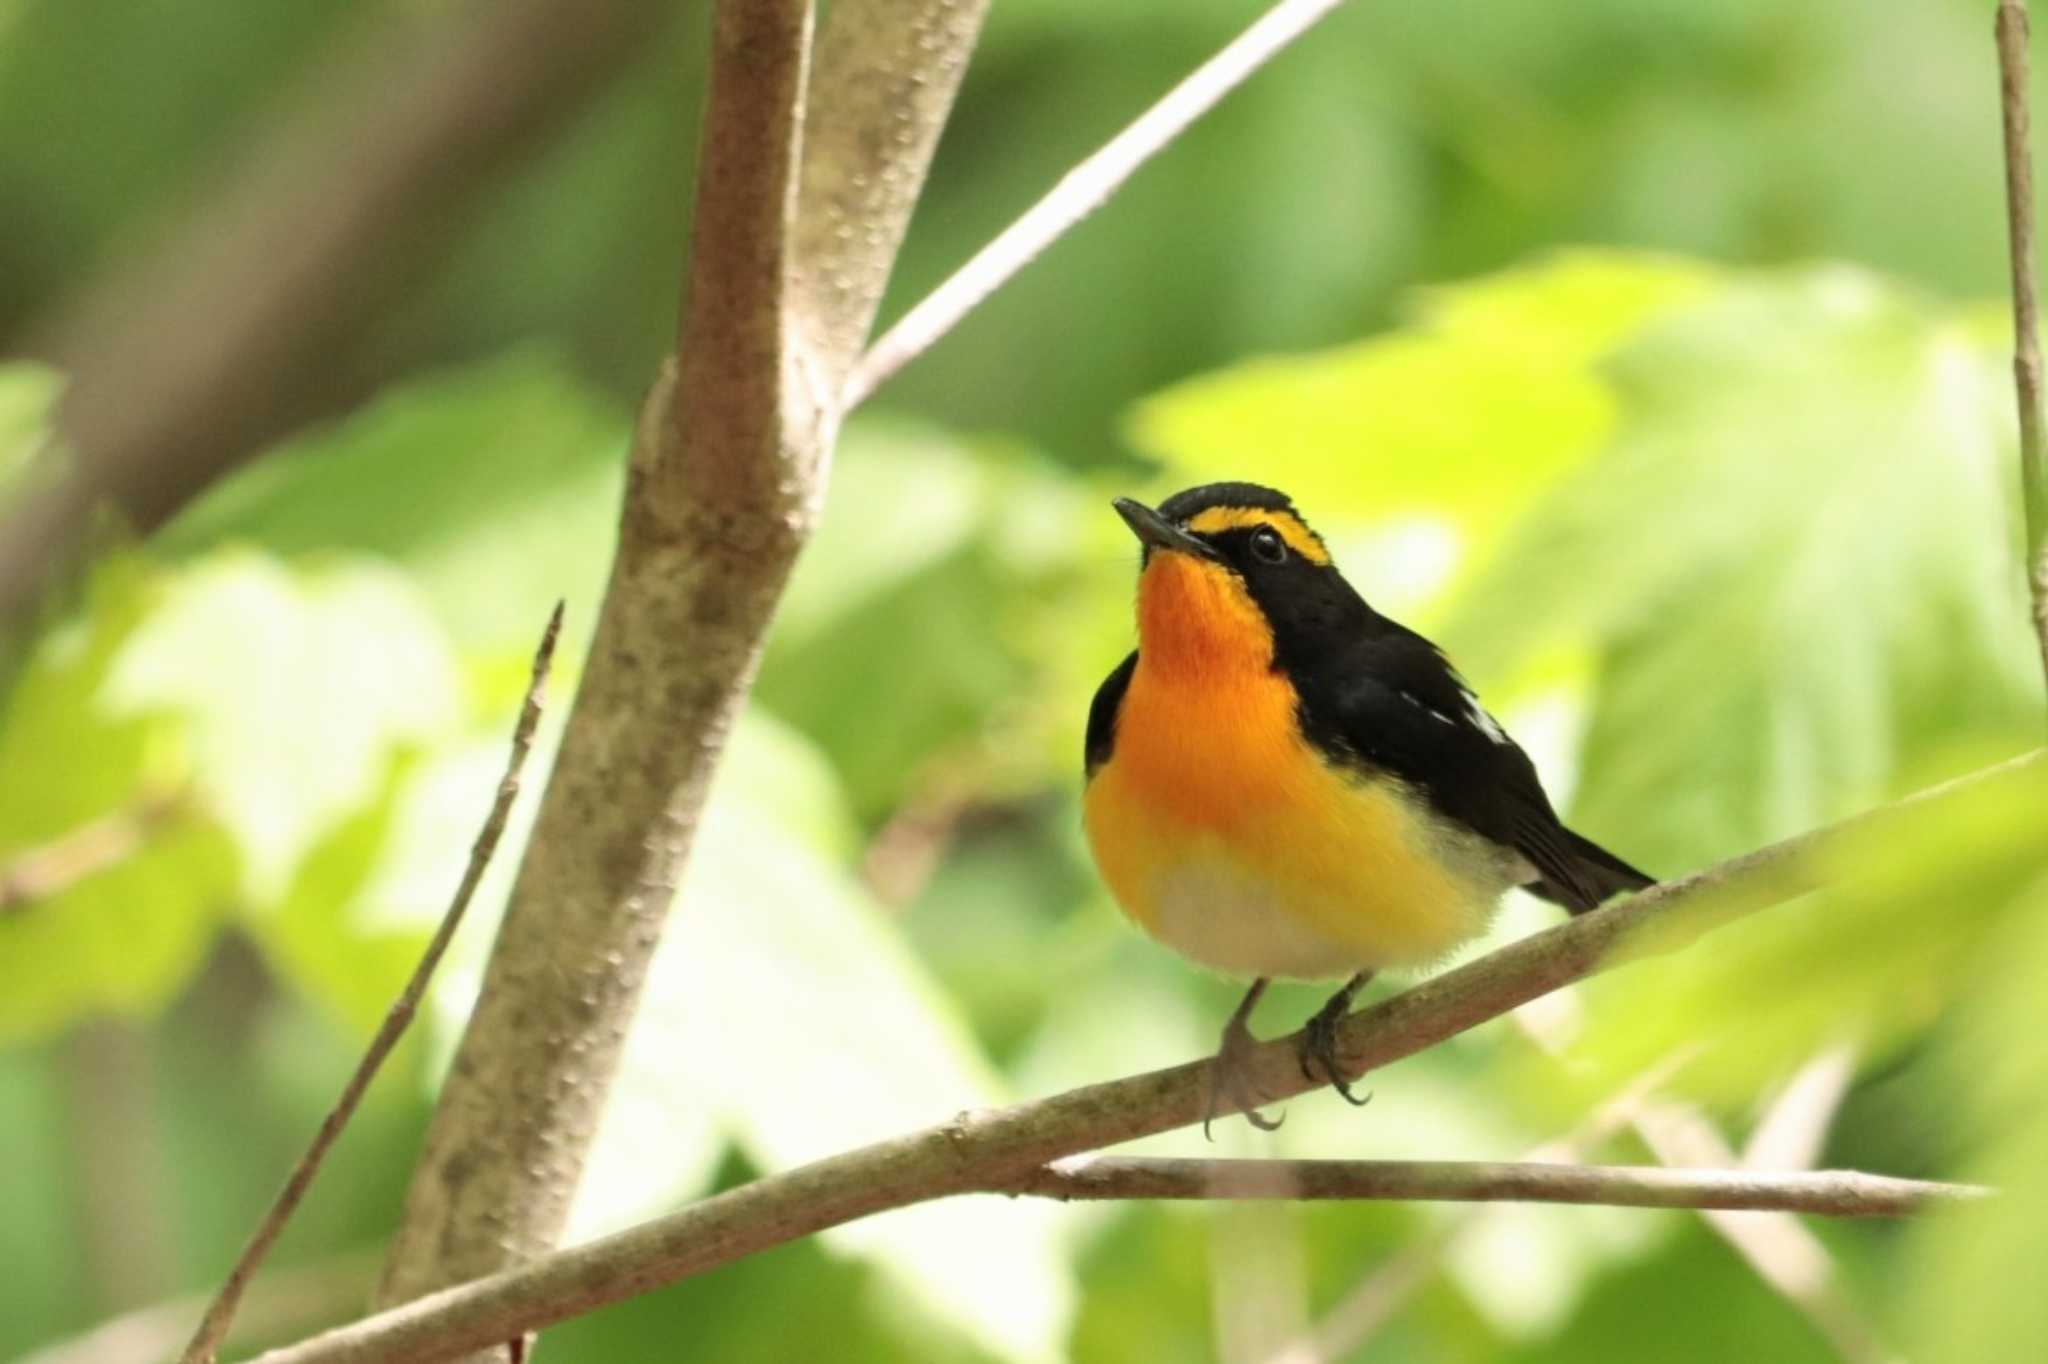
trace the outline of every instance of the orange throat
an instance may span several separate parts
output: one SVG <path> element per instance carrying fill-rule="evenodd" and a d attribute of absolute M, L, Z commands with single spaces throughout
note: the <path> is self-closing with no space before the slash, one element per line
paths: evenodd
<path fill-rule="evenodd" d="M 1269 626 L 1239 579 L 1227 569 L 1175 552 L 1155 552 L 1139 578 L 1137 609 L 1141 665 L 1170 678 L 1214 684 L 1229 674 L 1269 673 L 1273 657 L 1273 637 Z"/>
<path fill-rule="evenodd" d="M 1139 580 L 1139 662 L 1126 696 L 1118 731 L 1118 778 L 1145 804 L 1190 827 L 1223 833 L 1257 810 L 1288 806 L 1307 758 L 1295 720 L 1295 694 L 1287 678 L 1273 668 L 1273 639 L 1263 616 L 1233 574 L 1180 553 L 1156 553 Z"/>

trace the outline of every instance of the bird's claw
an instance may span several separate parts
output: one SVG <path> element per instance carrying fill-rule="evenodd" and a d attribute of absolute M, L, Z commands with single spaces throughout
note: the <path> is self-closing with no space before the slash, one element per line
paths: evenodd
<path fill-rule="evenodd" d="M 1344 1077 L 1336 1049 L 1337 1029 L 1347 1009 L 1326 1006 L 1309 1020 L 1303 1031 L 1298 1049 L 1298 1061 L 1302 1075 L 1311 1081 L 1324 1080 L 1349 1104 L 1362 1107 L 1371 1101 L 1370 1091 L 1361 1097 L 1353 1093 L 1350 1081 Z M 1331 1001 L 1333 1005 L 1349 1005 L 1348 996 Z M 1312 1065 L 1321 1069 L 1320 1076 Z"/>
<path fill-rule="evenodd" d="M 1213 1141 L 1210 1127 L 1214 1118 L 1237 1110 L 1257 1129 L 1271 1132 L 1282 1126 L 1285 1118 L 1269 1119 L 1258 1110 L 1267 1097 L 1256 1090 L 1249 1079 L 1249 1053 L 1257 1044 L 1240 1014 L 1233 1017 L 1224 1029 L 1218 1051 L 1211 1063 L 1203 1129 L 1205 1139 Z"/>

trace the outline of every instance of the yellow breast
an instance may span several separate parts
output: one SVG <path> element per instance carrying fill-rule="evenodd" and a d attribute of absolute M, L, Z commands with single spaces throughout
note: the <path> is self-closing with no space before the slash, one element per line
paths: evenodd
<path fill-rule="evenodd" d="M 1141 590 L 1141 655 L 1120 708 L 1111 758 L 1093 775 L 1084 797 L 1085 830 L 1103 875 L 1123 910 L 1148 933 L 1203 965 L 1235 974 L 1322 978 L 1383 966 L 1426 962 L 1481 931 L 1508 880 L 1500 858 L 1474 838 L 1450 830 L 1395 781 L 1351 774 L 1326 762 L 1299 732 L 1293 688 L 1252 651 L 1174 646 L 1172 619 L 1144 619 L 1148 596 L 1172 603 L 1168 592 Z M 1196 617 L 1211 629 L 1218 616 L 1213 602 Z"/>

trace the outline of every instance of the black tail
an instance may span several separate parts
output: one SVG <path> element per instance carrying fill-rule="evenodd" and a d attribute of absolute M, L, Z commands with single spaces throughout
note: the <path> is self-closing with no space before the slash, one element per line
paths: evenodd
<path fill-rule="evenodd" d="M 1564 834 L 1576 859 L 1573 869 L 1577 881 L 1592 892 L 1590 897 L 1580 889 L 1549 877 L 1541 878 L 1523 887 L 1532 894 L 1562 906 L 1574 915 L 1587 912 L 1614 895 L 1640 890 L 1655 884 L 1655 879 L 1591 841 L 1565 828 Z"/>

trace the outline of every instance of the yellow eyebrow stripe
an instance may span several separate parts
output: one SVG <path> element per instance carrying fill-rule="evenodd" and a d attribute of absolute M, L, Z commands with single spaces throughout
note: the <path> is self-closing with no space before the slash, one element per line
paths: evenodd
<path fill-rule="evenodd" d="M 1328 565 L 1332 560 L 1319 537 L 1294 515 L 1286 511 L 1233 507 L 1213 507 L 1199 513 L 1186 523 L 1186 529 L 1196 533 L 1213 533 L 1239 528 L 1269 526 L 1299 555 L 1316 565 Z"/>

